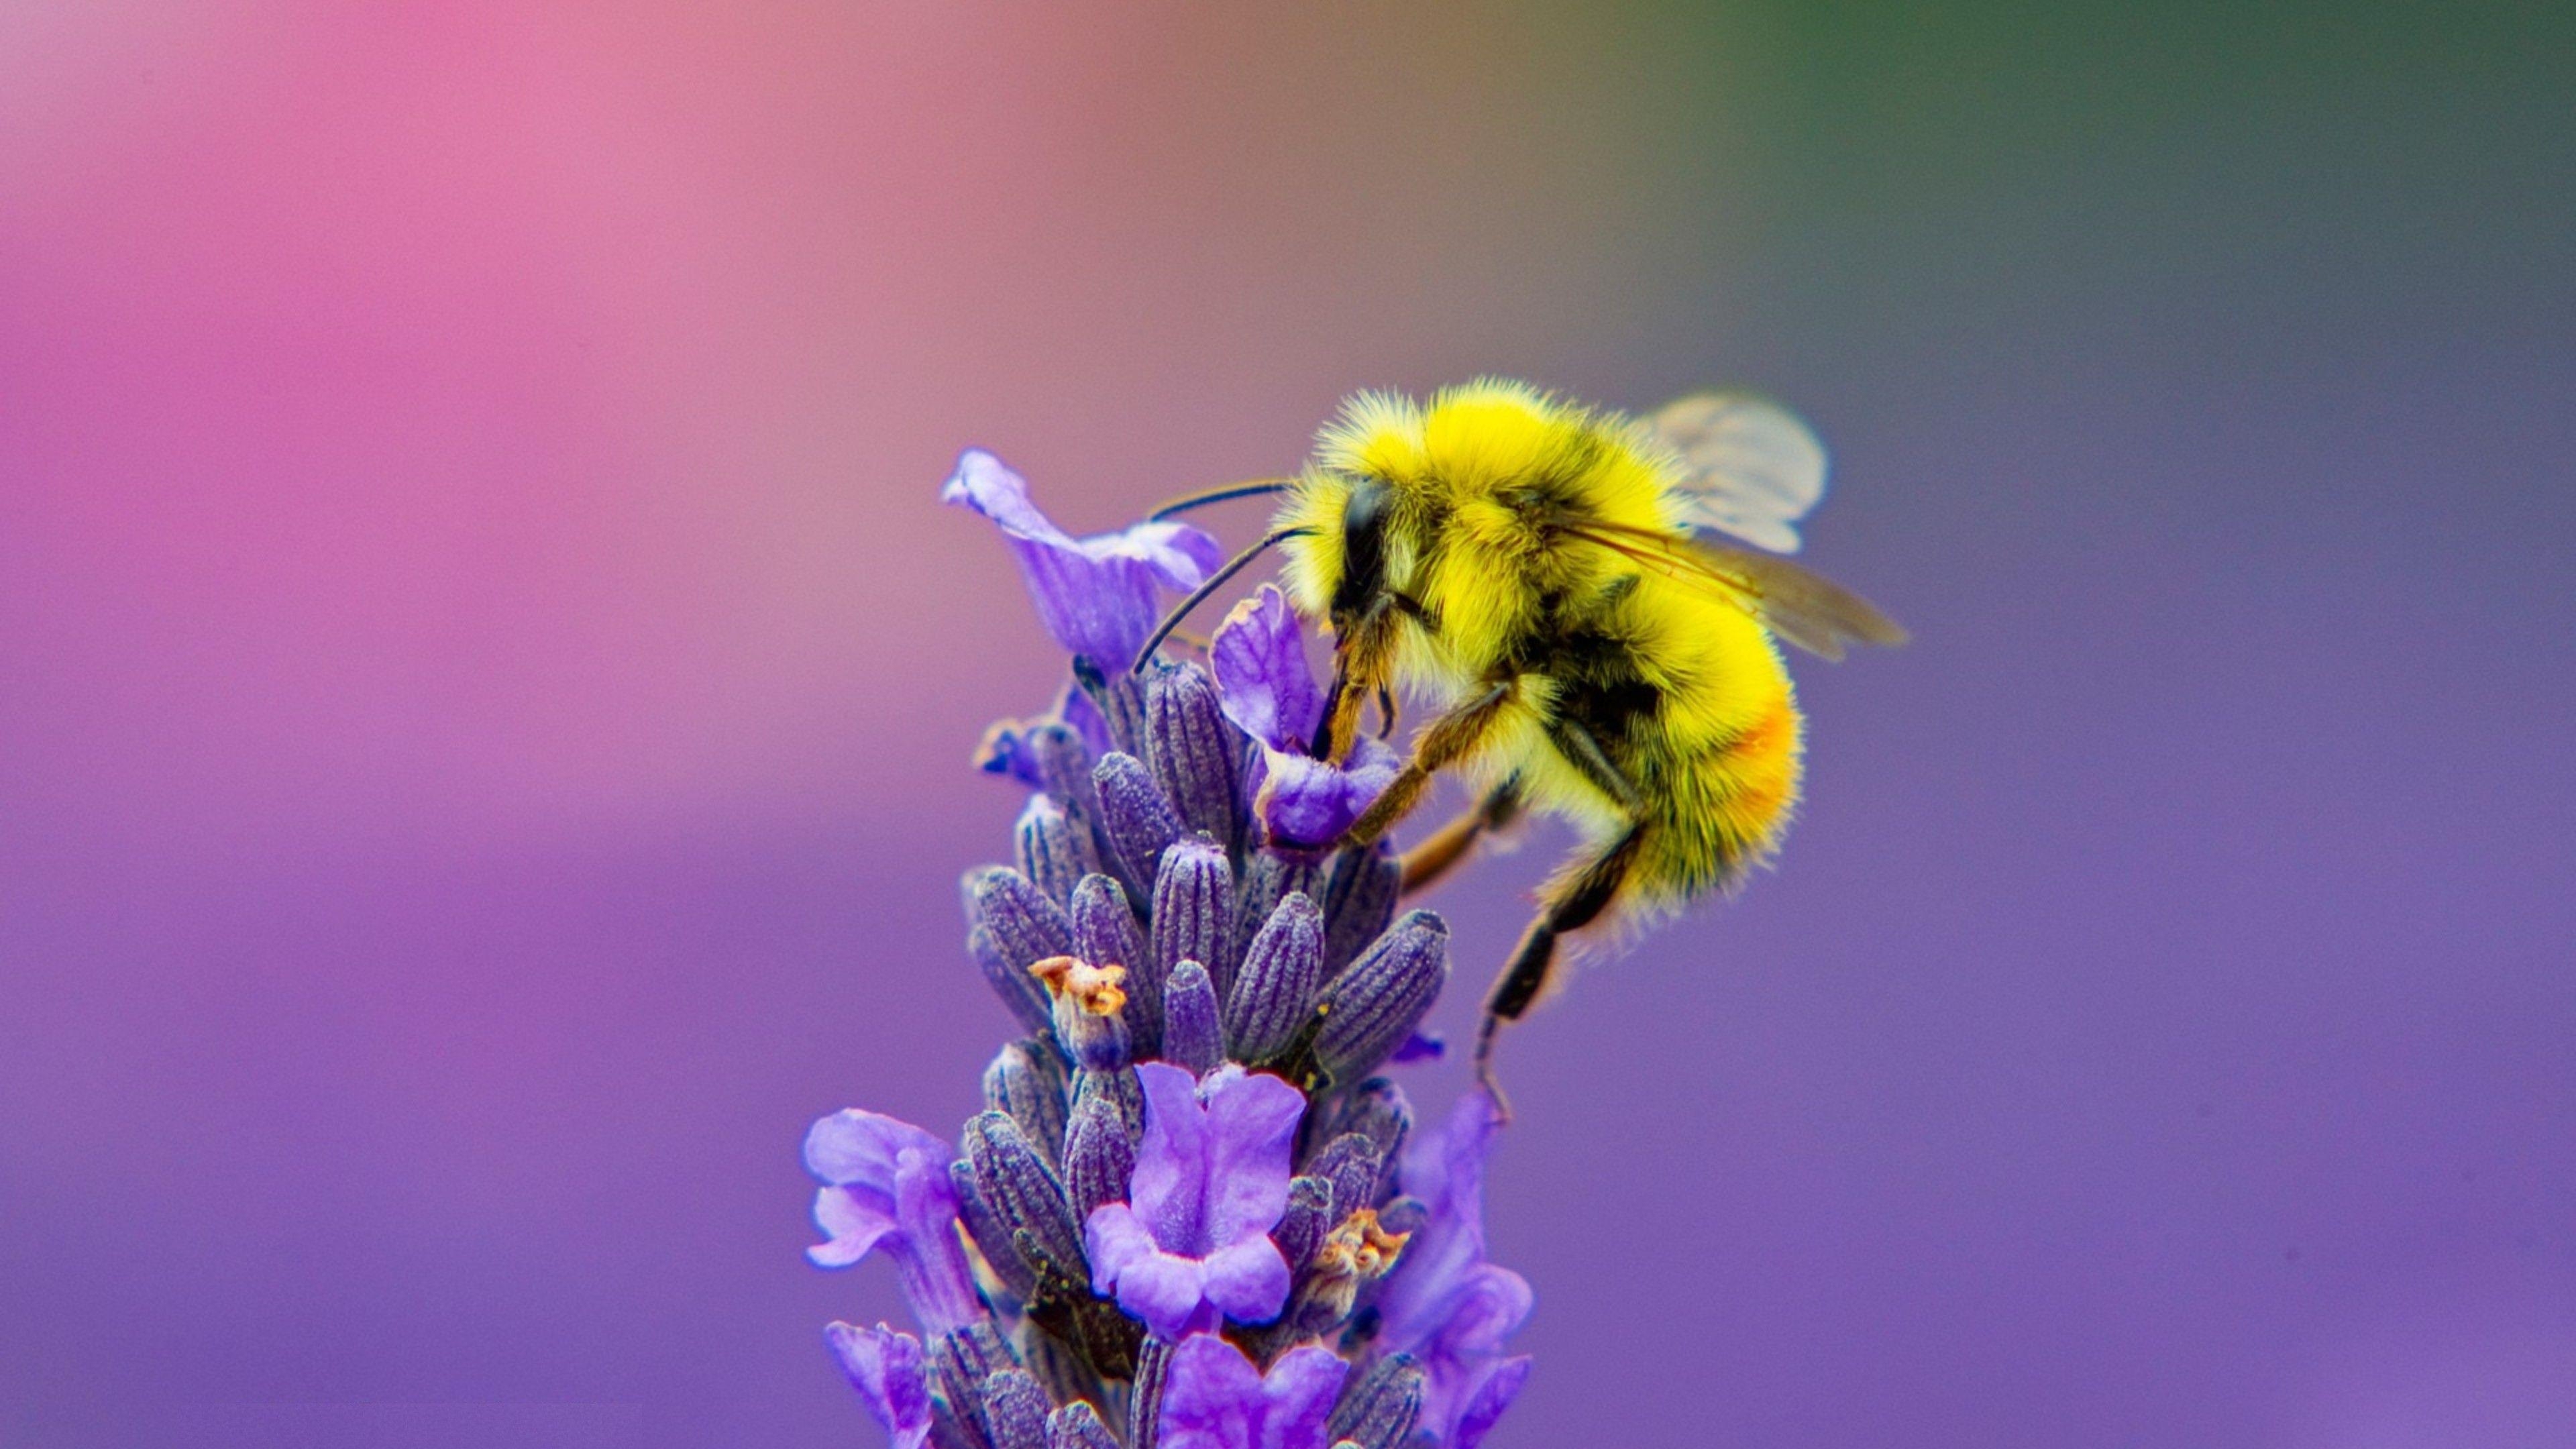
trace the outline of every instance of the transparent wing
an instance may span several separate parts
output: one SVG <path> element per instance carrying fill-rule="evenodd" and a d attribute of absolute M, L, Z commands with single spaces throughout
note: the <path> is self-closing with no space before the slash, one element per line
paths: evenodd
<path fill-rule="evenodd" d="M 1646 420 L 1650 432 L 1676 454 L 1684 466 L 1678 489 L 1689 497 L 1688 520 L 1695 527 L 1716 530 L 1776 553 L 1795 553 L 1802 544 L 1795 523 L 1813 509 L 1824 493 L 1828 462 L 1821 443 L 1803 420 L 1774 402 L 1746 393 L 1708 392 L 1687 396 L 1668 404 Z"/>
<path fill-rule="evenodd" d="M 1780 557 L 1648 530 L 1595 523 L 1579 530 L 1587 539 L 1677 580 L 1704 587 L 1751 613 L 1782 640 L 1830 660 L 1840 660 L 1853 643 L 1892 647 L 1906 643 L 1908 631 L 1864 598 L 1818 574 Z"/>

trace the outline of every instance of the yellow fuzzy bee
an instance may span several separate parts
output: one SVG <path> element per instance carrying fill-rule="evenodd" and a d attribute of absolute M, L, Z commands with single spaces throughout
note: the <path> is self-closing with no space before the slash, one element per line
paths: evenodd
<path fill-rule="evenodd" d="M 1548 992 L 1562 936 L 1650 920 L 1736 883 L 1773 853 L 1800 793 L 1803 724 L 1775 637 L 1833 659 L 1850 643 L 1901 644 L 1905 631 L 1861 598 L 1775 555 L 1798 549 L 1795 525 L 1822 497 L 1826 456 L 1807 426 L 1779 406 L 1743 394 L 1694 394 L 1642 419 L 1576 405 L 1515 381 L 1484 380 L 1415 401 L 1376 392 L 1350 398 L 1299 477 L 1222 488 L 1168 505 L 1157 516 L 1222 498 L 1284 493 L 1272 532 L 1211 579 L 1183 612 L 1268 546 L 1285 549 L 1284 578 L 1296 607 L 1335 638 L 1334 692 L 1313 753 L 1343 759 L 1372 697 L 1391 730 L 1394 690 L 1439 711 L 1414 739 L 1409 762 L 1341 844 L 1369 844 L 1410 813 L 1435 775 L 1454 769 L 1482 791 L 1480 803 L 1404 856 L 1404 887 L 1419 890 L 1456 863 L 1479 836 L 1529 808 L 1570 820 L 1584 844 L 1541 890 L 1539 912 L 1489 993 L 1477 1049 L 1478 1070 L 1490 1082 L 1494 1034 Z"/>

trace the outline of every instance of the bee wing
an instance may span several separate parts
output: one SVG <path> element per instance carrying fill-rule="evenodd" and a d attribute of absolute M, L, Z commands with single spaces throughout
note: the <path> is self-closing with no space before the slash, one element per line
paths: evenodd
<path fill-rule="evenodd" d="M 1688 498 L 1687 519 L 1695 527 L 1716 530 L 1775 553 L 1796 553 L 1802 544 L 1795 524 L 1816 506 L 1825 489 L 1828 459 L 1822 445 L 1804 421 L 1777 403 L 1746 393 L 1706 392 L 1683 397 L 1663 407 L 1645 421 L 1648 431 L 1681 461 L 1677 490 Z"/>
<path fill-rule="evenodd" d="M 1678 580 L 1707 588 L 1752 614 L 1779 637 L 1796 646 L 1830 660 L 1841 660 L 1852 643 L 1891 647 L 1907 642 L 1908 631 L 1865 599 L 1821 575 L 1779 557 L 1645 529 L 1595 523 L 1577 531 L 1587 539 Z"/>

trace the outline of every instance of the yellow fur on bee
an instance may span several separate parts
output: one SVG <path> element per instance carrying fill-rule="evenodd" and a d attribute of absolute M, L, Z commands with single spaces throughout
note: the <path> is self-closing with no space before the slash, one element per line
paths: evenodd
<path fill-rule="evenodd" d="M 1545 723 L 1582 668 L 1653 692 L 1651 715 L 1602 748 L 1638 789 L 1644 831 L 1620 907 L 1652 911 L 1731 884 L 1770 854 L 1798 798 L 1802 724 L 1776 642 L 1740 600 L 1566 531 L 1569 518 L 1649 530 L 1686 542 L 1673 461 L 1632 420 L 1567 403 L 1518 382 L 1486 380 L 1436 393 L 1425 405 L 1382 392 L 1356 395 L 1326 429 L 1277 522 L 1309 530 L 1285 543 L 1288 590 L 1308 619 L 1325 621 L 1344 570 L 1344 513 L 1357 479 L 1375 479 L 1387 488 L 1386 579 L 1437 619 L 1436 631 L 1408 617 L 1396 630 L 1394 680 L 1409 696 L 1445 708 L 1508 672 L 1517 681 L 1513 703 L 1458 768 L 1481 786 L 1516 775 L 1531 807 L 1570 819 L 1589 840 L 1605 843 L 1627 825 L 1628 815 L 1549 741 Z M 1598 654 L 1555 655 L 1565 669 L 1516 667 L 1570 619 L 1607 641 Z"/>

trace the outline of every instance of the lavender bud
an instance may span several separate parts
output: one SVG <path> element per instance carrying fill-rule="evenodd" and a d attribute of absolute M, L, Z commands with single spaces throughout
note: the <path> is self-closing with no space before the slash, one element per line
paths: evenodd
<path fill-rule="evenodd" d="M 1089 1403 L 1077 1401 L 1055 1411 L 1047 1422 L 1046 1449 L 1120 1449 L 1118 1442 Z"/>
<path fill-rule="evenodd" d="M 934 1394 L 931 1405 L 931 1430 L 927 1443 L 934 1449 L 991 1449 L 990 1442 L 976 1416 L 954 1410 L 946 1398 Z"/>
<path fill-rule="evenodd" d="M 1084 823 L 1098 820 L 1097 798 L 1092 785 L 1092 759 L 1079 731 L 1059 721 L 1035 726 L 1026 733 L 1031 762 L 1043 789 Z"/>
<path fill-rule="evenodd" d="M 1148 1337 L 1139 1350 L 1129 1400 L 1129 1420 L 1134 1449 L 1157 1449 L 1159 1441 L 1159 1412 L 1168 1378 L 1173 1345 L 1161 1339 Z"/>
<path fill-rule="evenodd" d="M 1293 1273 L 1303 1269 L 1333 1225 L 1331 1186 L 1319 1177 L 1301 1176 L 1290 1180 L 1287 1206 L 1270 1236 Z"/>
<path fill-rule="evenodd" d="M 1016 1361 L 1005 1341 L 990 1323 L 977 1323 L 941 1334 L 928 1347 L 931 1384 L 941 1401 L 952 1411 L 956 1422 L 952 1426 L 967 1442 L 990 1449 L 992 1442 L 982 1422 L 983 1386 L 996 1374 L 1016 1367 Z"/>
<path fill-rule="evenodd" d="M 1330 1205 L 1336 1220 L 1376 1203 L 1384 1164 L 1376 1144 L 1368 1137 L 1358 1132 L 1346 1132 L 1332 1138 L 1305 1169 L 1307 1174 L 1329 1183 L 1332 1189 Z"/>
<path fill-rule="evenodd" d="M 1101 805 L 1101 827 L 1130 880 L 1150 881 L 1163 851 L 1183 834 L 1183 825 L 1172 804 L 1145 766 L 1132 756 L 1114 752 L 1104 757 L 1093 770 Z"/>
<path fill-rule="evenodd" d="M 1361 1449 L 1396 1449 L 1412 1429 L 1424 1396 L 1427 1375 L 1412 1355 L 1397 1353 L 1379 1360 L 1353 1385 L 1346 1390 L 1330 1416 L 1327 1433 L 1338 1442 L 1347 1442 Z"/>
<path fill-rule="evenodd" d="M 1015 1249 L 1010 1229 L 981 1194 L 971 1163 L 961 1161 L 950 1164 L 949 1173 L 960 1200 L 960 1219 L 970 1239 L 995 1276 L 1012 1295 L 1024 1301 L 1033 1295 L 1037 1281 L 1034 1271 Z"/>
<path fill-rule="evenodd" d="M 1007 1043 L 987 1068 L 982 1083 L 986 1108 L 1007 1113 L 1044 1155 L 1052 1157 L 1061 1151 L 1066 1132 L 1066 1085 L 1060 1061 L 1052 1050 L 1025 1042 Z"/>
<path fill-rule="evenodd" d="M 1128 667 L 1132 661 L 1118 660 L 1096 661 L 1078 654 L 1071 661 L 1076 682 L 1101 715 L 1115 748 L 1135 756 L 1144 754 L 1141 743 L 1145 733 L 1145 705 L 1143 688 Z"/>
<path fill-rule="evenodd" d="M 1322 902 L 1327 922 L 1325 960 L 1326 975 L 1339 972 L 1384 931 L 1393 917 L 1401 886 L 1402 868 L 1389 847 L 1383 843 L 1369 849 L 1344 851 L 1334 863 Z"/>
<path fill-rule="evenodd" d="M 1154 887 L 1152 909 L 1152 944 L 1158 964 L 1167 976 L 1183 960 L 1200 962 L 1220 994 L 1231 984 L 1234 964 L 1241 958 L 1234 937 L 1234 880 L 1224 850 L 1202 836 L 1173 843 L 1162 855 Z"/>
<path fill-rule="evenodd" d="M 1045 793 L 1034 793 L 1015 825 L 1017 855 L 1021 871 L 1050 899 L 1061 904 L 1069 899 L 1077 881 L 1101 867 L 1089 827 L 1069 814 L 1061 803 Z"/>
<path fill-rule="evenodd" d="M 1236 934 L 1229 962 L 1240 960 L 1257 934 L 1287 895 L 1300 892 L 1312 899 L 1320 895 L 1326 878 L 1321 862 L 1291 858 L 1266 850 L 1253 853 L 1247 861 L 1238 889 L 1235 910 Z"/>
<path fill-rule="evenodd" d="M 965 1152 L 974 1169 L 977 1189 L 1016 1244 L 1026 1239 L 1048 1261 L 1044 1264 L 1070 1278 L 1082 1278 L 1087 1271 L 1078 1233 L 1060 1183 L 1013 1121 L 1002 1113 L 986 1111 L 969 1120 L 965 1134 Z"/>
<path fill-rule="evenodd" d="M 1107 875 L 1086 876 L 1072 899 L 1073 955 L 1102 967 L 1113 964 L 1125 967 L 1126 1023 L 1138 1056 L 1151 1056 L 1161 1040 L 1163 975 L 1137 923 L 1125 889 Z"/>
<path fill-rule="evenodd" d="M 1229 1056 L 1246 1063 L 1265 1062 L 1287 1047 L 1312 1014 L 1322 973 L 1323 925 L 1321 913 L 1311 899 L 1299 892 L 1286 895 L 1250 945 L 1227 1002 Z"/>
<path fill-rule="evenodd" d="M 1165 985 L 1166 1024 L 1162 1046 L 1162 1059 L 1202 1077 L 1224 1060 L 1223 1034 L 1216 994 L 1205 967 L 1195 960 L 1182 960 Z"/>
<path fill-rule="evenodd" d="M 1101 1096 L 1093 1096 L 1074 1111 L 1064 1141 L 1064 1184 L 1074 1219 L 1086 1222 L 1093 1211 L 1105 1203 L 1127 1200 L 1135 1162 L 1135 1146 L 1128 1136 L 1126 1123 L 1115 1105 Z"/>
<path fill-rule="evenodd" d="M 1339 1102 L 1330 1115 L 1329 1131 L 1334 1137 L 1348 1132 L 1363 1135 L 1377 1147 L 1381 1163 L 1395 1163 L 1412 1126 L 1412 1114 L 1402 1089 L 1387 1078 L 1374 1078 L 1360 1084 Z"/>
<path fill-rule="evenodd" d="M 1042 987 L 1032 996 L 1023 983 L 1029 984 L 1025 971 L 1013 967 L 985 928 L 978 925 L 970 928 L 967 945 L 969 953 L 989 985 L 1024 1028 L 1043 1033 L 1051 1029 L 1051 1010 L 1043 1007 L 1044 993 Z"/>
<path fill-rule="evenodd" d="M 1235 828 L 1237 759 L 1212 679 L 1193 665 L 1158 671 L 1146 684 L 1147 759 L 1186 827 L 1222 840 L 1230 837 Z"/>
<path fill-rule="evenodd" d="M 1407 1238 L 1428 1223 L 1430 1215 L 1427 1205 L 1414 1198 L 1400 1196 L 1392 1199 L 1377 1214 L 1378 1224 L 1386 1233 Z"/>
<path fill-rule="evenodd" d="M 982 1404 L 987 1429 L 996 1449 L 1046 1449 L 1046 1421 L 1051 1407 L 1047 1394 L 1026 1370 L 1014 1368 L 995 1373 L 984 1383 Z"/>
<path fill-rule="evenodd" d="M 1107 1391 L 1099 1375 L 1081 1352 L 1045 1330 L 1024 1334 L 1021 1345 L 1026 1367 L 1052 1404 L 1104 1398 Z"/>
<path fill-rule="evenodd" d="M 1332 982 L 1325 992 L 1331 1008 L 1316 1042 L 1316 1061 L 1332 1081 L 1352 1081 L 1383 1063 L 1419 1024 L 1438 995 L 1448 975 L 1447 927 L 1437 914 L 1415 910 L 1402 918 Z"/>
<path fill-rule="evenodd" d="M 1112 1070 L 1081 1069 L 1074 1074 L 1073 1109 L 1078 1113 L 1085 1102 L 1097 1098 L 1115 1108 L 1131 1142 L 1141 1138 L 1143 1122 L 1143 1100 L 1141 1088 L 1131 1067 Z"/>
<path fill-rule="evenodd" d="M 1030 1030 L 1042 1033 L 1051 1028 L 1051 1007 L 1043 988 L 1027 974 L 1027 968 L 1039 960 L 1069 952 L 1071 945 L 1070 916 L 1025 876 L 1007 867 L 984 867 L 968 873 L 964 885 L 970 922 L 969 947 L 995 991 Z"/>

